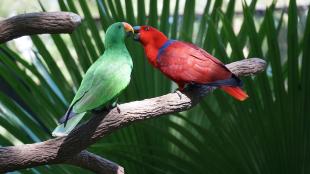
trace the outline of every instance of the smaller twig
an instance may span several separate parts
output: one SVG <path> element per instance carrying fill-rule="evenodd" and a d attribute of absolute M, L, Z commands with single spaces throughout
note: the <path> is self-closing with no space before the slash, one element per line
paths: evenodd
<path fill-rule="evenodd" d="M 39 13 L 29 13 L 15 16 L 2 21 L 0 21 L 0 44 L 19 37 L 27 35 L 41 34 L 48 33 L 52 34 L 63 33 L 69 33 L 73 32 L 76 27 L 81 23 L 81 18 L 79 15 L 69 12 L 41 12 Z"/>
<path fill-rule="evenodd" d="M 243 64 L 238 61 L 228 64 L 225 66 L 237 76 L 250 76 L 263 72 L 266 68 L 266 61 L 262 59 L 258 58 L 247 58 L 249 59 L 244 59 L 242 60 Z"/>
<path fill-rule="evenodd" d="M 98 174 L 124 174 L 124 168 L 115 163 L 103 158 L 99 156 L 89 152 L 85 150 L 86 151 L 83 151 L 69 160 L 65 162 L 65 163 L 88 169 Z"/>

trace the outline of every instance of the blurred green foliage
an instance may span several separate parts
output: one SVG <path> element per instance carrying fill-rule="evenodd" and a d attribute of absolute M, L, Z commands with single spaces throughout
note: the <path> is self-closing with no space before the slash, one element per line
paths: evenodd
<path fill-rule="evenodd" d="M 157 27 L 170 37 L 196 43 L 226 63 L 249 57 L 259 57 L 268 61 L 268 70 L 254 77 L 243 79 L 250 98 L 244 102 L 237 102 L 219 90 L 208 96 L 196 107 L 188 111 L 134 124 L 116 132 L 87 149 L 125 166 L 127 173 L 145 174 L 160 173 L 186 173 L 238 174 L 309 173 L 310 115 L 310 68 L 310 44 L 310 15 L 298 12 L 295 0 L 291 0 L 287 12 L 275 13 L 275 4 L 270 5 L 258 18 L 255 10 L 257 1 L 253 0 L 249 5 L 244 3 L 241 18 L 235 14 L 236 0 L 230 0 L 226 8 L 222 0 L 207 1 L 202 15 L 197 17 L 194 10 L 195 0 L 186 0 L 183 16 L 179 14 L 179 0 L 173 5 L 168 0 L 164 0 L 162 11 L 158 13 L 158 5 L 156 0 L 150 0 L 150 7 L 146 9 L 144 0 L 138 0 L 135 4 L 130 0 L 122 1 L 126 8 L 117 0 L 96 0 L 98 11 L 89 10 L 89 5 L 83 0 L 57 0 L 62 11 L 72 11 L 86 17 L 81 25 L 71 36 L 55 35 L 49 36 L 56 46 L 58 53 L 51 52 L 49 46 L 41 36 L 32 36 L 35 58 L 29 63 L 18 53 L 5 45 L 0 45 L 0 145 L 5 146 L 37 142 L 51 138 L 50 132 L 56 125 L 57 121 L 65 112 L 86 70 L 104 51 L 102 35 L 109 25 L 117 21 L 126 21 L 134 25 L 148 24 Z M 131 84 L 120 98 L 120 102 L 124 102 L 158 96 L 171 91 L 176 87 L 161 74 L 149 65 L 139 44 L 127 39 L 127 46 L 134 60 L 134 67 Z M 89 173 L 85 170 L 65 165 L 43 166 L 15 172 L 16 173 Z M 235 30 L 236 18 L 241 21 L 240 30 Z M 99 20 L 94 20 L 93 12 L 100 15 Z M 175 6 L 172 15 L 169 11 L 170 6 Z M 138 5 L 136 11 L 132 10 L 134 5 Z"/>

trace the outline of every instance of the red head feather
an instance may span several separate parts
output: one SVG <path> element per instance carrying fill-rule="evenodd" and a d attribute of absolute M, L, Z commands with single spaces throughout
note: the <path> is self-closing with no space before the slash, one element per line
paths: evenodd
<path fill-rule="evenodd" d="M 149 61 L 153 66 L 157 67 L 157 63 L 156 60 L 159 49 L 161 48 L 168 39 L 163 33 L 156 29 L 152 27 L 148 26 L 141 26 L 139 30 L 139 40 L 142 44 L 145 50 L 145 52 Z"/>

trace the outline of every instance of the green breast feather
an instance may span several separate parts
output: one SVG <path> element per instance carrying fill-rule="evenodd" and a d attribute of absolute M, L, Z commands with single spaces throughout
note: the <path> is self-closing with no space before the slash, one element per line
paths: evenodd
<path fill-rule="evenodd" d="M 120 92 L 126 88 L 130 81 L 130 76 L 132 68 L 132 64 L 131 59 L 123 58 L 108 58 L 112 56 L 102 56 L 96 63 L 94 67 L 89 70 L 86 74 L 84 79 L 81 84 L 81 88 L 79 88 L 76 96 L 72 102 L 76 104 L 73 107 L 73 112 L 78 113 L 85 112 L 103 106 L 107 103 L 114 98 L 119 95 Z"/>

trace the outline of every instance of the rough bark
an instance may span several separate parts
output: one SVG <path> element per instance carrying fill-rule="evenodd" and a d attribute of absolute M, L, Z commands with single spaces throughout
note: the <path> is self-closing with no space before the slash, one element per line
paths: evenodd
<path fill-rule="evenodd" d="M 81 161 L 86 160 L 83 156 L 85 152 L 79 153 L 82 151 L 92 144 L 93 144 L 101 138 L 109 134 L 118 129 L 137 121 L 140 121 L 190 109 L 198 103 L 201 97 L 201 90 L 194 89 L 180 94 L 172 93 L 157 97 L 140 101 L 131 102 L 120 105 L 119 104 L 120 112 L 116 109 L 112 109 L 107 113 L 103 113 L 93 116 L 89 121 L 73 130 L 68 136 L 55 138 L 38 143 L 21 145 L 20 146 L 4 147 L 0 148 L 0 172 L 5 172 L 19 169 L 32 167 L 41 165 L 65 163 L 77 157 L 80 158 L 70 164 L 77 164 Z M 264 70 L 266 66 L 266 62 L 264 60 L 256 58 L 249 59 L 246 59 L 229 64 L 227 66 L 236 76 L 244 76 L 256 74 Z M 88 155 L 88 158 L 93 158 L 93 155 Z M 82 165 L 87 166 L 87 162 Z"/>
<path fill-rule="evenodd" d="M 83 151 L 69 160 L 64 162 L 64 163 L 73 165 L 78 166 L 83 168 L 88 169 L 96 173 L 97 174 L 124 174 L 124 168 L 115 163 L 105 159 L 99 156 L 89 152 L 85 150 L 86 151 Z"/>
<path fill-rule="evenodd" d="M 69 12 L 45 12 L 43 13 L 29 13 L 15 16 L 2 21 L 0 21 L 0 44 L 8 41 L 22 36 L 29 35 L 49 33 L 53 34 L 60 33 L 69 33 L 73 32 L 76 27 L 81 23 L 81 18 L 79 15 Z"/>

